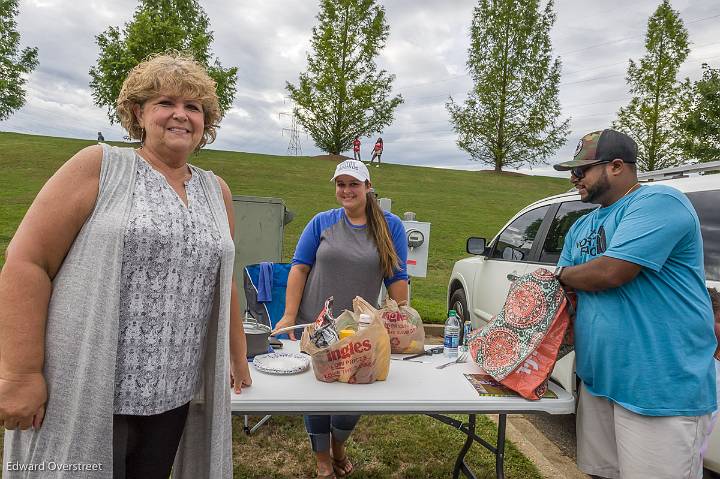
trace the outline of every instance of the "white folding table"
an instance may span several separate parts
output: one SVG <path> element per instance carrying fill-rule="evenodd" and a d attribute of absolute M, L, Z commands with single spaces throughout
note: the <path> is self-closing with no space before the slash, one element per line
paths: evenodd
<path fill-rule="evenodd" d="M 479 366 L 472 362 L 454 364 L 443 369 L 435 369 L 437 365 L 449 360 L 440 354 L 418 358 L 422 362 L 399 360 L 391 360 L 389 375 L 386 380 L 368 384 L 325 383 L 316 380 L 311 366 L 306 372 L 290 375 L 273 375 L 263 373 L 251 366 L 253 384 L 239 395 L 232 394 L 231 402 L 233 414 L 255 414 L 292 415 L 315 414 L 426 414 L 463 432 L 467 438 L 456 460 L 453 477 L 458 478 L 461 471 L 469 478 L 476 478 L 465 462 L 465 455 L 474 441 L 491 451 L 496 456 L 496 478 L 505 478 L 503 473 L 506 419 L 508 413 L 535 413 L 566 414 L 574 412 L 575 404 L 573 396 L 551 381 L 550 388 L 558 398 L 531 401 L 518 397 L 502 397 L 480 396 L 463 374 L 483 372 Z M 499 414 L 497 444 L 493 446 L 475 433 L 476 414 Z M 296 353 L 299 349 L 299 342 L 284 340 L 283 351 Z M 467 414 L 469 418 L 467 424 L 443 414 Z M 403 355 L 393 355 L 392 358 L 401 359 Z"/>

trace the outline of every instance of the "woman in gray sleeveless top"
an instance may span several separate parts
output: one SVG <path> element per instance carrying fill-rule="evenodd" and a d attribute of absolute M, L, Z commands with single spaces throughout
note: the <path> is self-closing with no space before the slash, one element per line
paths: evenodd
<path fill-rule="evenodd" d="M 381 210 L 372 190 L 368 168 L 361 161 L 347 160 L 338 164 L 331 180 L 335 185 L 336 198 L 341 207 L 319 213 L 309 222 L 298 241 L 288 279 L 285 313 L 275 329 L 314 321 L 328 297 L 333 296 L 335 311 L 352 310 L 352 298 L 360 296 L 373 303 L 377 300 L 383 283 L 387 286 L 388 296 L 397 301 L 404 301 L 408 299 L 407 245 L 404 227 L 399 217 Z M 305 423 L 317 464 L 319 479 L 331 479 L 348 475 L 354 469 L 345 451 L 345 444 L 360 417 L 356 415 L 306 415 Z M 290 339 L 296 338 L 291 330 Z"/>
<path fill-rule="evenodd" d="M 189 155 L 214 139 L 221 115 L 213 81 L 199 63 L 179 54 L 158 55 L 134 67 L 123 84 L 116 111 L 131 138 L 140 139 L 139 149 L 95 145 L 80 151 L 55 173 L 39 193 L 8 247 L 0 284 L 0 422 L 6 428 L 3 464 L 10 464 L 4 478 L 57 477 L 166 479 L 172 470 L 173 478 L 232 478 L 232 457 L 229 376 L 236 393 L 251 384 L 245 341 L 232 271 L 234 260 L 232 198 L 228 186 L 216 175 L 188 164 Z"/>

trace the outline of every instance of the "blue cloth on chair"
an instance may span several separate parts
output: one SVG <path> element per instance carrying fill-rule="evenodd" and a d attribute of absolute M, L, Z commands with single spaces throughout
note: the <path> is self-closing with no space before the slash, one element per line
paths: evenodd
<path fill-rule="evenodd" d="M 269 262 L 261 262 L 259 271 L 257 299 L 260 302 L 272 302 L 273 273 L 273 263 Z"/>
<path fill-rule="evenodd" d="M 291 265 L 288 263 L 267 263 L 271 267 L 272 275 L 271 292 L 272 300 L 264 302 L 259 301 L 260 279 L 261 264 L 252 264 L 245 266 L 243 274 L 243 279 L 247 308 L 250 314 L 259 322 L 267 325 L 273 328 L 282 317 L 284 312 L 287 281 Z M 284 339 L 288 337 L 286 334 L 280 334 L 277 339 Z"/>

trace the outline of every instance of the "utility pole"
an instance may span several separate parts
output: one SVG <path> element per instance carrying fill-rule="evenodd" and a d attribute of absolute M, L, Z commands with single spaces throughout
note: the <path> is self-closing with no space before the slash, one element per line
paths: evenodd
<path fill-rule="evenodd" d="M 302 156 L 302 149 L 299 136 L 299 130 L 296 118 L 294 112 L 291 114 L 284 112 L 279 113 L 279 117 L 281 120 L 283 116 L 291 116 L 291 128 L 282 128 L 281 132 L 283 137 L 287 131 L 290 136 L 290 140 L 288 145 L 287 152 L 288 155 L 298 156 Z"/>

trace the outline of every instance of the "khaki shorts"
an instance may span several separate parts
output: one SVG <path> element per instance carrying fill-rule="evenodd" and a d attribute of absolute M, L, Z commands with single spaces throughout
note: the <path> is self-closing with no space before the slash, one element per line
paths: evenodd
<path fill-rule="evenodd" d="M 699 451 L 705 439 L 711 415 L 697 416 L 647 416 L 636 414 L 605 398 L 590 395 L 582 383 L 576 421 L 578 467 L 585 473 L 612 479 L 702 479 L 702 462 Z"/>

